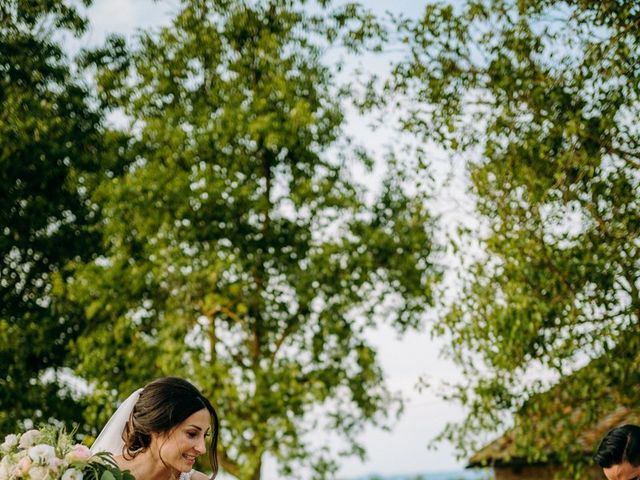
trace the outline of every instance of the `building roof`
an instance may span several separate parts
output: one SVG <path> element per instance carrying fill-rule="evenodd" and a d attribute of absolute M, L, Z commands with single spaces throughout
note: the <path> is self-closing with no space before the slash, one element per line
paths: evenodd
<path fill-rule="evenodd" d="M 516 433 L 512 430 L 483 447 L 469 459 L 468 468 L 491 466 L 495 467 L 537 464 L 517 454 L 516 449 Z M 598 443 L 605 433 L 614 427 L 626 424 L 640 424 L 640 414 L 625 407 L 619 407 L 587 429 L 578 437 L 577 442 L 585 456 L 592 456 Z M 547 453 L 548 458 L 553 459 L 555 454 L 549 447 L 545 448 L 541 445 Z M 538 464 L 549 463 L 541 461 Z"/>

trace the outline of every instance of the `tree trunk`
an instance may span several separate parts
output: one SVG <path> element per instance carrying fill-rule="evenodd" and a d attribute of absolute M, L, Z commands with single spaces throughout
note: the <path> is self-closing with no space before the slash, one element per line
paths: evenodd
<path fill-rule="evenodd" d="M 250 480 L 260 480 L 261 478 L 261 461 L 259 461 L 256 467 L 256 468 L 252 474 Z"/>

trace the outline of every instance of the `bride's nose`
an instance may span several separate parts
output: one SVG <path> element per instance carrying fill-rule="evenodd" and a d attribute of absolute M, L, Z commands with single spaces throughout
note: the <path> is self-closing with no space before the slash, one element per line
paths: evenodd
<path fill-rule="evenodd" d="M 199 436 L 197 442 L 195 446 L 195 450 L 197 451 L 198 455 L 200 455 L 206 452 L 206 448 L 205 437 L 203 436 Z"/>

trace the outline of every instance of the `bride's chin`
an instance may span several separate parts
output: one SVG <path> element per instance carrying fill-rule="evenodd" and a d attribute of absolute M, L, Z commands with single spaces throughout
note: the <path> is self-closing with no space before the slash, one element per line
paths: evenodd
<path fill-rule="evenodd" d="M 183 465 L 174 465 L 171 470 L 173 470 L 175 478 L 179 478 L 181 474 L 190 472 L 193 468 L 191 467 L 186 467 Z"/>

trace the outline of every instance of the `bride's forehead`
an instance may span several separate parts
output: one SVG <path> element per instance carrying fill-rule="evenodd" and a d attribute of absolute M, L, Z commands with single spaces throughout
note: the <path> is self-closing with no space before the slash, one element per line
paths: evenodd
<path fill-rule="evenodd" d="M 185 426 L 191 425 L 199 427 L 203 429 L 203 430 L 209 427 L 211 423 L 211 416 L 209 412 L 206 408 L 197 411 L 185 419 L 181 424 Z"/>

